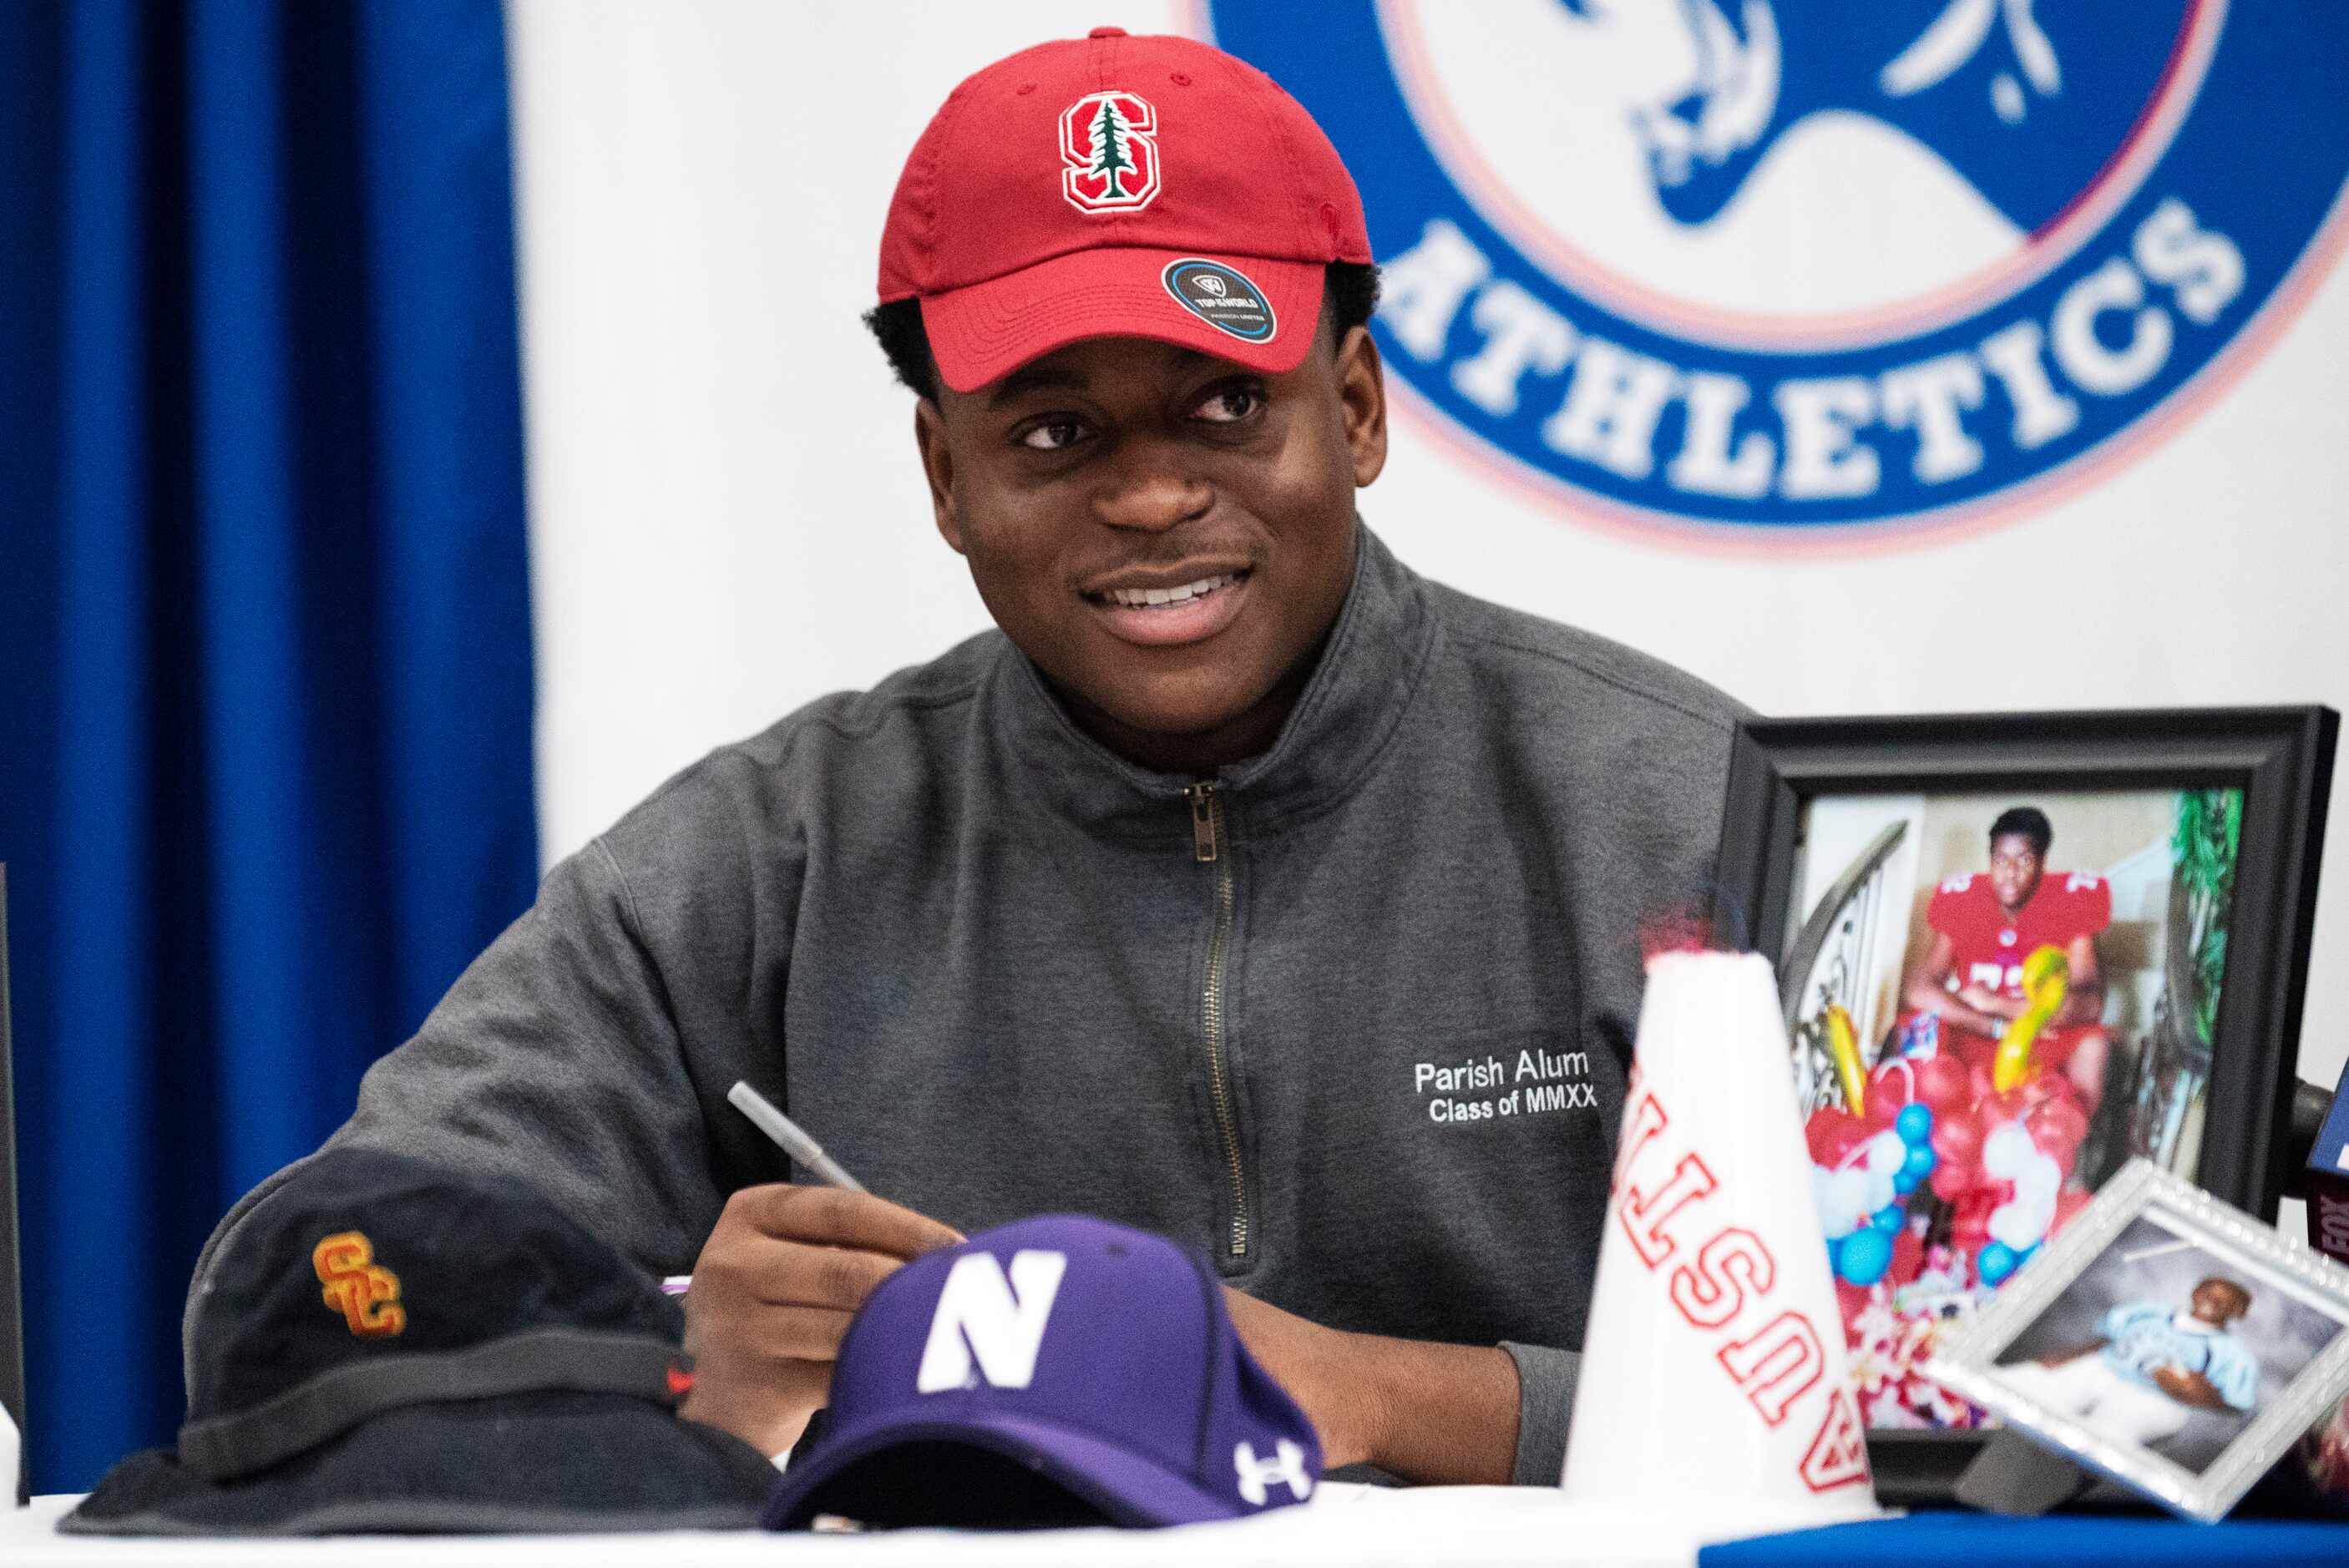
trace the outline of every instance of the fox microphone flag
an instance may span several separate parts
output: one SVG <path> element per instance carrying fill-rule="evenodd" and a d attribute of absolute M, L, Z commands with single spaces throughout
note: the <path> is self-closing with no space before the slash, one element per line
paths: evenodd
<path fill-rule="evenodd" d="M 1847 1380 L 1842 1328 L 1815 1205 L 1771 965 L 1759 955 L 1672 951 L 1651 959 L 1561 1484 L 1572 1499 L 1728 1510 L 1754 1526 L 1821 1523 L 1869 1516 L 1876 1511 L 1863 1429 Z M 1691 1499 L 1690 1477 L 1705 1478 L 1703 1503 Z"/>

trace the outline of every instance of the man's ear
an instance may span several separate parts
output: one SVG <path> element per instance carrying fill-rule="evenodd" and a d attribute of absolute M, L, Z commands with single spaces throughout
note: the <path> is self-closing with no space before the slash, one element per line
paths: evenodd
<path fill-rule="evenodd" d="M 1345 433 L 1358 488 L 1370 485 L 1381 473 L 1387 452 L 1387 424 L 1381 358 L 1366 326 L 1351 327 L 1336 349 L 1335 371 Z"/>
<path fill-rule="evenodd" d="M 915 431 L 917 447 L 933 502 L 935 524 L 947 543 L 958 553 L 965 553 L 953 493 L 954 470 L 952 455 L 944 428 L 942 414 L 936 403 L 928 397 L 918 397 L 915 407 Z"/>

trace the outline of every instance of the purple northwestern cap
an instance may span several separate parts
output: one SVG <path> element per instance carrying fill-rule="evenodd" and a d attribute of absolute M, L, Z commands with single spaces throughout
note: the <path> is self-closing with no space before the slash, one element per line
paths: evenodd
<path fill-rule="evenodd" d="M 767 1529 L 804 1529 L 816 1515 L 839 1515 L 874 1525 L 1018 1526 L 1109 1522 L 1144 1526 L 1231 1519 L 1306 1500 L 1321 1472 L 1319 1441 L 1304 1412 L 1242 1346 L 1206 1266 L 1163 1238 L 1087 1216 L 1055 1215 L 1009 1223 L 908 1264 L 875 1289 L 844 1336 L 832 1385 L 829 1431 L 779 1480 L 762 1514 Z"/>

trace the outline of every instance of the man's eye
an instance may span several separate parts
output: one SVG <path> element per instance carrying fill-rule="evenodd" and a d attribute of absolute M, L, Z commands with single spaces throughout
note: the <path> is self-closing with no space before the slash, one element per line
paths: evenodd
<path fill-rule="evenodd" d="M 1234 387 L 1220 389 L 1209 395 L 1195 409 L 1197 417 L 1213 423 L 1236 423 L 1246 419 L 1263 405 L 1262 394 L 1250 387 Z"/>
<path fill-rule="evenodd" d="M 1054 419 L 1046 421 L 1031 428 L 1018 437 L 1019 443 L 1031 449 L 1041 451 L 1058 451 L 1071 446 L 1083 437 L 1084 429 L 1081 423 L 1072 419 Z"/>

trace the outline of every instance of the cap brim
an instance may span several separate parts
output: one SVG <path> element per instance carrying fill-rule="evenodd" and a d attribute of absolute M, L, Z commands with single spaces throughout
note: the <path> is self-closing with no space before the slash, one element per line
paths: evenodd
<path fill-rule="evenodd" d="M 1325 263 L 1147 248 L 1104 248 L 1071 253 L 999 278 L 920 299 L 924 325 L 941 377 L 956 392 L 971 392 L 1043 355 L 1074 342 L 1103 336 L 1133 336 L 1189 347 L 1270 374 L 1286 373 L 1301 362 L 1317 329 Z M 1170 268 L 1189 260 L 1212 263 L 1251 284 L 1269 310 L 1271 330 L 1260 337 L 1227 331 L 1183 301 L 1166 277 Z"/>
<path fill-rule="evenodd" d="M 776 1477 L 771 1464 L 747 1443 L 642 1400 L 608 1395 L 545 1394 L 414 1406 L 390 1411 L 326 1444 L 243 1480 L 215 1483 L 182 1467 L 170 1449 L 138 1452 L 116 1466 L 57 1527 L 72 1533 L 151 1535 L 307 1535 L 362 1532 L 585 1532 L 751 1528 Z"/>
<path fill-rule="evenodd" d="M 761 1521 L 770 1531 L 804 1530 L 821 1513 L 862 1518 L 853 1508 L 837 1506 L 843 1480 L 856 1473 L 861 1491 L 878 1480 L 869 1470 L 890 1465 L 894 1451 L 942 1442 L 985 1450 L 1032 1470 L 1094 1508 L 1110 1522 L 1126 1526 L 1161 1526 L 1234 1519 L 1250 1512 L 1228 1498 L 1215 1495 L 1155 1461 L 1082 1430 L 994 1413 L 972 1413 L 953 1421 L 933 1420 L 891 1423 L 861 1431 L 835 1433 L 793 1463 L 776 1483 Z M 909 1495 L 937 1485 L 935 1471 L 909 1464 L 900 1484 Z M 957 1524 L 951 1505 L 933 1500 L 923 1522 Z"/>

